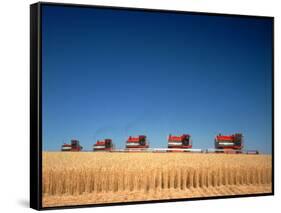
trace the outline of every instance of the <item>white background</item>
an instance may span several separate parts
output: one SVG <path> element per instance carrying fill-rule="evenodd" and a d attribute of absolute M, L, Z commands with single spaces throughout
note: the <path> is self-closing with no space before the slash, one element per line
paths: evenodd
<path fill-rule="evenodd" d="M 29 204 L 29 4 L 34 3 L 36 1 L 20 0 L 8 0 L 6 1 L 1 1 L 0 8 L 0 166 L 0 212 L 28 212 L 35 211 L 28 208 Z M 275 125 L 275 152 L 276 156 L 275 161 L 276 180 L 275 187 L 276 195 L 274 196 L 215 200 L 168 203 L 125 206 L 73 209 L 62 211 L 77 212 L 110 212 L 114 211 L 131 212 L 157 211 L 166 212 L 170 212 L 174 211 L 181 212 L 222 212 L 235 213 L 244 211 L 257 212 L 275 211 L 281 206 L 280 185 L 280 170 L 278 167 L 281 159 L 280 140 L 280 110 L 281 105 L 280 100 L 280 52 L 281 26 L 280 21 L 281 7 L 277 0 L 207 0 L 103 0 L 105 1 L 97 0 L 67 1 L 57 0 L 57 2 L 110 5 L 136 7 L 166 9 L 209 12 L 243 14 L 275 16 L 275 84 L 275 116 L 276 120 Z"/>

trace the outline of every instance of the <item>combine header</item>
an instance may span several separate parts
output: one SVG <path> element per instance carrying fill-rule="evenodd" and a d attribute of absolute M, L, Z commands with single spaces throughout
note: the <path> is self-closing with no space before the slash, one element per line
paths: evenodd
<path fill-rule="evenodd" d="M 147 137 L 145 135 L 141 135 L 136 137 L 129 136 L 129 137 L 126 142 L 126 150 L 131 151 L 129 150 L 134 151 L 141 151 L 146 149 L 149 148 L 148 141 L 147 142 Z"/>
<path fill-rule="evenodd" d="M 98 140 L 93 146 L 93 151 L 112 151 L 113 148 L 113 144 L 111 139 L 103 139 L 105 140 L 100 141 L 102 140 Z"/>
<path fill-rule="evenodd" d="M 71 144 L 68 144 L 64 143 L 61 147 L 61 151 L 81 151 L 83 147 L 81 146 L 78 140 L 71 140 Z"/>

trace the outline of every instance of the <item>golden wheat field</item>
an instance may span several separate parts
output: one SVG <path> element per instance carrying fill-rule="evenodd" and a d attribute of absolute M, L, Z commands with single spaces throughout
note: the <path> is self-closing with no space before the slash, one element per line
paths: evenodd
<path fill-rule="evenodd" d="M 168 199 L 229 195 L 268 193 L 272 192 L 272 168 L 270 155 L 219 154 L 169 153 L 117 153 L 71 152 L 67 153 L 55 152 L 43 152 L 43 207 L 73 205 L 105 203 Z"/>

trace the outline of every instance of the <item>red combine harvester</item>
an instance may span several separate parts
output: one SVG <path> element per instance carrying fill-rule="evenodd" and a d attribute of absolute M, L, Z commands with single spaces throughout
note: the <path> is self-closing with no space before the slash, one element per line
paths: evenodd
<path fill-rule="evenodd" d="M 98 140 L 93 146 L 93 151 L 112 151 L 113 149 L 113 144 L 111 139 L 103 139 L 105 140 L 100 141 L 102 140 Z"/>
<path fill-rule="evenodd" d="M 242 153 L 243 145 L 243 135 L 240 133 L 234 133 L 236 134 L 228 135 L 229 136 L 222 135 L 220 134 L 215 137 L 215 146 L 216 152 L 231 153 Z"/>
<path fill-rule="evenodd" d="M 170 151 L 182 151 L 184 149 L 190 149 L 192 148 L 191 137 L 189 134 L 184 134 L 180 136 L 174 136 L 170 134 L 168 138 L 168 148 L 172 150 Z"/>
<path fill-rule="evenodd" d="M 129 136 L 128 140 L 126 142 L 126 149 L 133 149 L 138 150 L 136 149 L 142 150 L 140 149 L 145 149 L 149 148 L 148 141 L 147 142 L 147 137 L 145 135 L 141 135 L 136 137 Z"/>
<path fill-rule="evenodd" d="M 68 144 L 64 143 L 61 147 L 61 151 L 81 151 L 83 147 L 81 146 L 78 140 L 71 140 L 71 144 Z"/>

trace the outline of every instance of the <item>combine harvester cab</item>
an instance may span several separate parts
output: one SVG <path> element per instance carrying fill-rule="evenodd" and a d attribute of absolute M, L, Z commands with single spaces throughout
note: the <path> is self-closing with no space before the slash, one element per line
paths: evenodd
<path fill-rule="evenodd" d="M 168 147 L 167 151 L 170 152 L 202 152 L 202 150 L 200 149 L 192 149 L 192 145 L 191 136 L 188 134 L 184 134 L 180 136 L 174 136 L 170 134 L 168 137 Z"/>
<path fill-rule="evenodd" d="M 76 151 L 80 151 L 84 148 L 79 144 L 81 143 L 77 140 L 73 140 L 75 139 L 71 140 L 71 144 L 68 144 L 64 143 L 61 147 L 61 151 L 73 151 L 71 152 Z"/>
<path fill-rule="evenodd" d="M 141 135 L 136 137 L 129 136 L 129 137 L 126 142 L 126 151 L 146 151 L 149 147 L 148 143 L 147 138 L 145 135 Z"/>
<path fill-rule="evenodd" d="M 192 147 L 191 139 L 190 135 L 186 134 L 184 134 L 180 136 L 174 136 L 170 134 L 168 138 L 168 149 L 171 149 L 171 151 L 184 151 L 184 149 L 191 149 Z"/>
<path fill-rule="evenodd" d="M 228 135 L 224 135 L 220 134 L 215 137 L 214 143 L 215 149 L 212 150 L 212 149 L 207 150 L 207 152 L 224 153 L 234 154 L 238 154 L 243 153 L 243 149 L 244 145 L 243 140 L 243 135 L 240 133 L 234 133 L 236 134 Z"/>
<path fill-rule="evenodd" d="M 113 144 L 111 139 L 103 139 L 105 140 L 100 141 L 102 140 L 98 140 L 93 146 L 93 151 L 112 151 L 113 149 Z"/>

